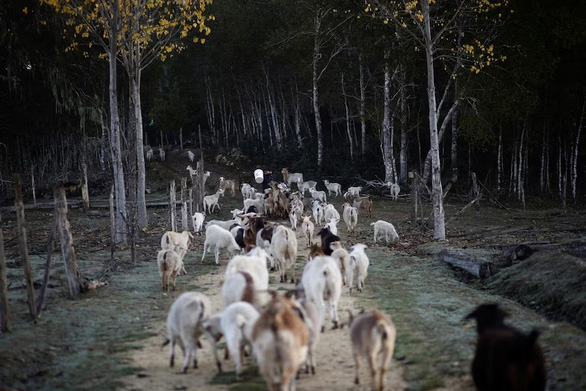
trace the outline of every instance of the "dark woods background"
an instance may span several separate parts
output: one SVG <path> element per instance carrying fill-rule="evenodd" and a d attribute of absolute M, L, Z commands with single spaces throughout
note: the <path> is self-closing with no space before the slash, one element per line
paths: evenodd
<path fill-rule="evenodd" d="M 184 141 L 198 148 L 197 129 L 201 128 L 204 148 L 227 150 L 238 148 L 254 162 L 279 169 L 284 166 L 317 175 L 316 159 L 317 151 L 316 121 L 312 104 L 313 75 L 317 68 L 324 157 L 321 176 L 386 178 L 381 151 L 385 50 L 391 71 L 391 127 L 397 180 L 403 185 L 407 170 L 417 170 L 423 175 L 429 139 L 424 53 L 407 33 L 367 16 L 363 2 L 315 0 L 217 0 L 209 9 L 217 19 L 209 24 L 212 30 L 204 45 L 195 44 L 164 62 L 157 62 L 145 70 L 142 83 L 143 120 L 146 144 L 171 148 L 178 147 L 181 128 Z M 489 34 L 496 54 L 507 57 L 475 73 L 467 65 L 457 72 L 457 89 L 449 88 L 445 112 L 458 94 L 461 98 L 458 115 L 446 128 L 441 144 L 443 181 L 456 180 L 456 190 L 466 194 L 471 170 L 501 197 L 520 198 L 520 189 L 531 197 L 558 199 L 572 196 L 572 177 L 576 178 L 576 199 L 583 202 L 586 174 L 583 138 L 578 133 L 583 120 L 586 95 L 586 2 L 562 0 L 511 0 L 500 20 L 489 32 L 478 27 L 478 35 Z M 68 37 L 60 17 L 33 0 L 5 0 L 0 8 L 0 195 L 5 201 L 12 196 L 13 173 L 20 173 L 28 187 L 33 169 L 39 186 L 49 188 L 58 181 L 78 181 L 81 163 L 86 163 L 93 177 L 110 178 L 108 139 L 108 63 L 98 58 L 98 48 L 89 49 L 89 58 L 76 51 L 66 51 Z M 452 73 L 448 54 L 445 61 L 436 61 L 436 91 L 440 99 Z M 129 113 L 126 73 L 118 72 L 120 113 Z M 364 114 L 360 115 L 362 69 Z M 127 130 L 126 115 L 121 115 L 123 133 Z M 499 179 L 499 143 L 502 149 L 501 174 Z M 458 154 L 452 159 L 452 144 Z M 366 130 L 362 138 L 362 119 Z"/>

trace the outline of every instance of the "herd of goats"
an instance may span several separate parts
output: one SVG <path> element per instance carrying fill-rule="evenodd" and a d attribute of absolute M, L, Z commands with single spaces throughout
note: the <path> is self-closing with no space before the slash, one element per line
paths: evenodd
<path fill-rule="evenodd" d="M 337 227 L 341 215 L 332 203 L 327 203 L 326 192 L 316 190 L 316 181 L 303 181 L 303 175 L 283 169 L 284 183 L 271 182 L 261 194 L 249 183 L 241 186 L 244 210 L 232 210 L 233 219 L 227 221 L 213 220 L 206 222 L 202 263 L 210 247 L 215 247 L 215 263 L 219 265 L 220 251 L 233 253 L 227 264 L 221 291 L 224 307 L 221 312 L 213 313 L 210 298 L 199 292 L 183 292 L 172 304 L 167 319 L 168 343 L 170 347 L 170 366 L 174 366 L 174 345 L 179 344 L 183 352 L 183 372 L 187 372 L 190 362 L 197 369 L 197 350 L 201 345 L 199 339 L 203 336 L 210 342 L 218 370 L 223 371 L 215 344 L 223 337 L 226 342 L 226 355 L 233 358 L 237 380 L 242 372 L 242 357 L 247 352 L 252 354 L 269 390 L 294 390 L 296 378 L 304 365 L 305 372 L 315 374 L 315 351 L 319 336 L 325 329 L 325 303 L 334 329 L 344 325 L 338 319 L 338 305 L 344 285 L 362 292 L 369 264 L 365 244 L 356 244 L 348 251 L 342 246 Z M 538 332 L 526 334 L 503 323 L 507 314 L 495 304 L 483 304 L 467 316 L 477 321 L 478 341 L 472 368 L 473 380 L 478 390 L 544 390 L 546 382 L 544 359 L 537 341 Z M 388 315 L 378 310 L 351 315 L 348 323 L 355 368 L 355 383 L 359 385 L 359 357 L 366 357 L 372 380 L 372 390 L 384 390 L 387 371 L 395 348 L 396 329 Z M 163 289 L 176 288 L 176 278 L 184 269 L 183 259 L 193 236 L 188 230 L 181 233 L 169 231 L 163 235 L 157 261 Z M 360 212 L 371 218 L 372 202 L 371 197 L 360 195 L 361 187 L 352 187 L 343 195 L 339 184 L 324 181 L 329 194 L 346 198 L 342 208 L 342 216 L 349 234 L 354 232 Z M 227 189 L 235 196 L 235 182 L 221 177 L 218 192 L 204 198 L 205 212 L 211 214 Z M 399 239 L 392 223 L 380 220 L 370 224 L 374 230 L 374 241 L 383 236 L 387 242 Z M 307 241 L 309 254 L 300 279 L 296 279 L 295 270 L 298 250 L 297 233 Z M 269 288 L 269 264 L 271 269 L 279 269 L 281 283 L 293 282 L 294 286 L 283 294 Z M 205 213 L 196 213 L 192 218 L 195 233 L 203 233 Z M 266 218 L 287 218 L 291 224 L 271 224 Z M 395 200 L 400 189 L 391 187 L 391 194 Z M 313 243 L 315 230 L 322 243 Z M 297 192 L 290 190 L 294 182 L 299 187 Z"/>

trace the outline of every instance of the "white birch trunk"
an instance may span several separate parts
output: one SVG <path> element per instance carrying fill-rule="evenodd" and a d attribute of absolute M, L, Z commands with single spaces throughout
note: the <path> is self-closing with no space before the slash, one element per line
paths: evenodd
<path fill-rule="evenodd" d="M 401 127 L 400 138 L 400 154 L 399 152 L 400 167 L 399 184 L 405 184 L 407 180 L 407 128 L 407 112 L 404 81 L 405 77 L 404 72 L 401 72 L 402 81 L 403 81 L 400 92 Z"/>
<path fill-rule="evenodd" d="M 117 85 L 117 80 L 116 39 L 110 38 L 109 65 L 109 88 L 111 147 L 112 161 L 116 199 L 116 243 L 121 243 L 126 244 L 127 240 L 127 227 L 125 221 L 127 215 L 124 171 L 123 169 L 121 148 L 120 121 L 118 108 Z M 110 37 L 116 37 L 118 30 L 117 21 L 118 7 L 118 3 L 114 2 L 114 15 L 110 33 Z"/>
<path fill-rule="evenodd" d="M 390 53 L 387 49 L 384 55 L 385 59 L 384 72 L 384 93 L 383 120 L 382 124 L 381 147 L 383 162 L 385 169 L 385 183 L 394 182 L 392 159 L 391 128 L 391 112 L 390 104 L 391 106 L 390 90 L 391 78 L 388 60 Z"/>
<path fill-rule="evenodd" d="M 433 63 L 433 43 L 431 35 L 429 4 L 429 0 L 422 0 L 423 9 L 424 15 L 425 43 L 427 78 L 427 84 L 429 115 L 430 145 L 432 175 L 432 193 L 434 217 L 434 239 L 442 241 L 445 240 L 445 220 L 443 204 L 443 192 L 441 180 L 441 168 L 439 152 L 439 138 L 437 124 L 438 120 L 438 116 L 435 92 L 435 79 Z"/>
<path fill-rule="evenodd" d="M 348 101 L 345 89 L 344 73 L 341 73 L 341 77 L 342 93 L 344 101 L 346 118 L 346 130 L 349 141 L 350 157 L 351 162 L 354 162 L 354 141 L 351 130 L 350 112 L 349 109 Z"/>
<path fill-rule="evenodd" d="M 316 15 L 314 37 L 314 44 L 312 66 L 312 101 L 315 120 L 317 143 L 317 164 L 318 176 L 321 175 L 323 160 L 323 141 L 321 117 L 319 110 L 318 79 L 318 74 L 317 67 L 320 56 L 320 50 L 319 37 L 321 21 L 319 15 Z"/>
<path fill-rule="evenodd" d="M 359 76 L 360 84 L 360 110 L 361 132 L 361 155 L 364 156 L 366 152 L 366 118 L 365 120 L 366 105 L 365 92 L 366 88 L 364 78 L 364 68 L 362 60 L 362 53 L 359 56 L 359 64 L 360 78 Z"/>
<path fill-rule="evenodd" d="M 586 98 L 583 105 L 580 119 L 574 143 L 574 147 L 572 152 L 571 171 L 571 182 L 572 198 L 575 203 L 576 201 L 576 193 L 577 171 L 577 165 L 579 149 L 579 145 L 584 116 L 584 112 L 586 105 Z"/>
<path fill-rule="evenodd" d="M 141 70 L 139 68 L 131 79 L 134 108 L 136 132 L 136 159 L 137 181 L 136 191 L 137 209 L 138 227 L 141 228 L 147 227 L 148 223 L 148 218 L 146 206 L 146 175 L 144 149 L 144 138 L 142 118 L 142 109 L 140 93 Z"/>
<path fill-rule="evenodd" d="M 502 126 L 499 126 L 498 152 L 497 153 L 497 194 L 500 194 L 501 190 L 501 177 L 503 169 L 502 143 Z"/>

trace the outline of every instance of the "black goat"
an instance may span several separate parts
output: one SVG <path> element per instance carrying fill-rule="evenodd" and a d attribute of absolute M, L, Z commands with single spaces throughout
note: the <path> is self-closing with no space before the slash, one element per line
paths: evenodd
<path fill-rule="evenodd" d="M 482 304 L 464 319 L 476 319 L 477 325 L 478 337 L 475 355 L 472 365 L 472 376 L 477 389 L 481 391 L 540 391 L 545 390 L 546 382 L 546 373 L 543 355 L 541 349 L 537 343 L 539 333 L 534 330 L 527 335 L 508 325 L 504 324 L 503 319 L 509 315 L 497 306 L 499 304 Z"/>
<path fill-rule="evenodd" d="M 330 248 L 331 243 L 340 241 L 340 238 L 332 233 L 329 228 L 322 228 L 316 235 L 321 237 L 321 244 L 324 254 L 329 256 L 333 253 L 333 249 Z"/>

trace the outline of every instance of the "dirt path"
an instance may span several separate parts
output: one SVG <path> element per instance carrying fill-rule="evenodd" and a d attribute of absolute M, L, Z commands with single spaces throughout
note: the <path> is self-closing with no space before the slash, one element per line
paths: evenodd
<path fill-rule="evenodd" d="M 198 352 L 199 369 L 190 368 L 186 375 L 179 374 L 180 366 L 171 369 L 168 365 L 168 350 L 166 346 L 161 352 L 160 344 L 166 333 L 165 321 L 160 321 L 154 328 L 159 331 L 159 335 L 145 340 L 143 349 L 133 351 L 129 361 L 130 365 L 144 368 L 139 374 L 123 378 L 126 390 L 160 390 L 164 389 L 183 390 L 194 389 L 205 391 L 232 389 L 265 389 L 264 381 L 250 368 L 254 365 L 249 357 L 244 365 L 249 367 L 240 383 L 235 380 L 233 361 L 223 361 L 224 374 L 218 376 L 214 359 L 208 344 L 204 342 L 204 348 Z M 354 364 L 352 359 L 348 328 L 334 330 L 327 329 L 320 337 L 317 348 L 317 372 L 315 376 L 303 374 L 297 382 L 297 390 L 370 390 L 370 377 L 365 367 L 366 363 L 362 363 L 361 386 L 354 385 Z M 215 274 L 205 274 L 196 279 L 194 285 L 209 296 L 216 310 L 223 307 L 220 286 L 225 270 L 226 260 L 223 256 L 221 266 Z M 341 319 L 347 319 L 347 309 L 357 312 L 363 308 L 374 308 L 375 303 L 371 300 L 364 301 L 356 296 L 350 296 L 345 288 L 338 309 Z M 401 367 L 394 362 L 387 376 L 388 391 L 398 391 L 406 389 L 406 384 L 402 377 Z M 300 248 L 297 260 L 298 277 L 307 256 L 307 250 L 301 248 L 304 241 L 299 240 Z M 271 272 L 270 286 L 278 290 L 291 288 L 291 284 L 274 283 L 278 278 L 278 272 Z M 179 347 L 176 347 L 177 362 L 181 363 L 182 357 Z M 205 262 L 214 262 L 210 256 Z"/>

